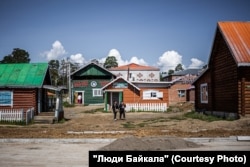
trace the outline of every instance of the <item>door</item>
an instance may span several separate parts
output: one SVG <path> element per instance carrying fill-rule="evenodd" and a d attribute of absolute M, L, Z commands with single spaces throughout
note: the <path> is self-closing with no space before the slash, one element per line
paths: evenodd
<path fill-rule="evenodd" d="M 84 91 L 75 91 L 74 94 L 74 103 L 77 104 L 84 104 Z"/>

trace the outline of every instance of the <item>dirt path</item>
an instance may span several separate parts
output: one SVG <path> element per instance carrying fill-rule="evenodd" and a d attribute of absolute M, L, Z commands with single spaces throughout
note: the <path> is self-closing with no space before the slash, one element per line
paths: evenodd
<path fill-rule="evenodd" d="M 76 106 L 76 107 L 64 109 L 66 121 L 64 123 L 52 124 L 35 124 L 26 126 L 6 125 L 0 125 L 0 138 L 97 138 L 118 138 L 130 135 L 138 137 L 153 136 L 163 136 L 190 137 L 220 137 L 250 135 L 250 117 L 244 117 L 238 120 L 232 121 L 219 121 L 209 122 L 193 119 L 188 119 L 183 117 L 183 114 L 190 110 L 190 108 L 184 108 L 182 112 L 159 113 L 141 112 L 134 113 L 130 112 L 126 113 L 126 120 L 121 120 L 113 121 L 113 113 L 95 112 L 98 108 L 102 110 L 104 106 Z M 125 133 L 96 133 L 83 133 L 87 131 L 96 131 L 100 132 L 121 131 Z M 79 132 L 77 133 L 68 133 L 70 132 Z"/>

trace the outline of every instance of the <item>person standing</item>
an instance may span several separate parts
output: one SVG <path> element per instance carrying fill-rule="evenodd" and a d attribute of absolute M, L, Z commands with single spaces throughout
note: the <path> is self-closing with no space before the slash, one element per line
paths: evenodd
<path fill-rule="evenodd" d="M 81 104 L 82 102 L 82 97 L 80 93 L 77 98 L 78 100 L 78 104 Z"/>
<path fill-rule="evenodd" d="M 122 115 L 124 120 L 125 118 L 125 112 L 126 104 L 122 101 L 119 106 L 120 114 L 120 119 L 122 119 Z"/>
<path fill-rule="evenodd" d="M 116 122 L 116 118 L 117 112 L 119 108 L 117 101 L 114 101 L 112 105 L 112 110 L 114 115 L 114 119 Z"/>

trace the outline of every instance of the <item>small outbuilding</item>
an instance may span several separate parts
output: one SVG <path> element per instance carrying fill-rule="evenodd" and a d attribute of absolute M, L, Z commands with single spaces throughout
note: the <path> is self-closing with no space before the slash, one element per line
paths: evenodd
<path fill-rule="evenodd" d="M 40 112 L 48 111 L 48 94 L 47 89 L 43 88 L 44 85 L 51 85 L 51 81 L 48 67 L 48 63 L 28 63 L 26 64 L 20 63 L 18 64 L 0 64 L 0 109 L 22 109 L 25 111 L 30 108 L 34 108 L 35 114 L 37 116 Z"/>
<path fill-rule="evenodd" d="M 208 63 L 208 67 L 193 83 L 195 86 L 195 107 L 197 111 L 207 112 L 215 115 L 219 115 L 225 117 L 232 117 L 236 118 L 242 115 L 250 114 L 250 22 L 218 22 L 216 30 L 213 44 L 210 56 Z"/>

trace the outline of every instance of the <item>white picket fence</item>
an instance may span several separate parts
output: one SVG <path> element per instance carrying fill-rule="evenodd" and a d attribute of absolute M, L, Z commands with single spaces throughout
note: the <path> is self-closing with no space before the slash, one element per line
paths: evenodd
<path fill-rule="evenodd" d="M 141 111 L 152 111 L 163 112 L 167 111 L 167 103 L 126 103 L 126 111 L 136 111 L 134 112 Z"/>
<path fill-rule="evenodd" d="M 34 108 L 29 108 L 31 109 L 28 109 L 25 113 L 23 109 L 0 109 L 0 121 L 13 122 L 25 121 L 26 123 L 27 124 L 31 122 L 34 118 Z"/>

